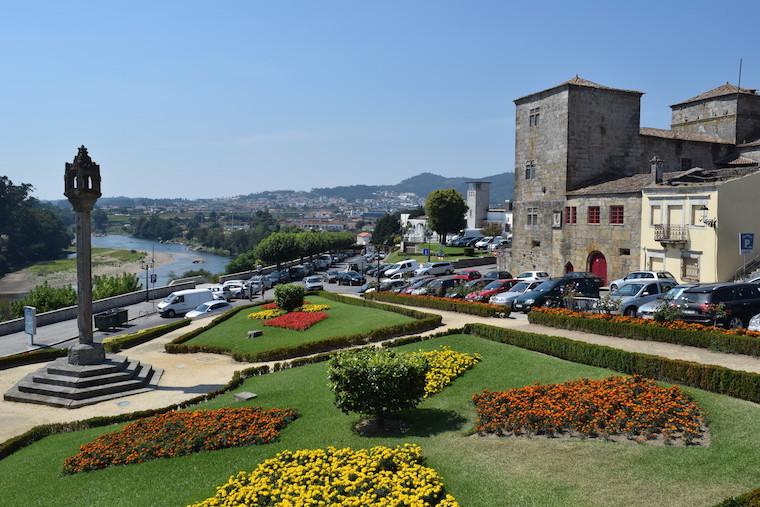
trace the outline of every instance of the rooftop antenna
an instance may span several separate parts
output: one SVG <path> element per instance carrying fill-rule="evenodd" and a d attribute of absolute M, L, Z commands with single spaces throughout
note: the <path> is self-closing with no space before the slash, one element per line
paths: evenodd
<path fill-rule="evenodd" d="M 738 83 L 737 87 L 739 92 L 741 91 L 741 85 L 742 65 L 742 58 L 740 58 L 739 64 Z"/>

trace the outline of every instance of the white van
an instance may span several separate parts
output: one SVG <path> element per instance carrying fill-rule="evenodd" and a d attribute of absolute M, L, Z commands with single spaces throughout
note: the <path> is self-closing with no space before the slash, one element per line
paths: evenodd
<path fill-rule="evenodd" d="M 404 274 L 408 273 L 411 274 L 420 267 L 417 261 L 412 259 L 407 259 L 396 263 L 384 272 L 384 275 L 389 278 L 398 273 Z"/>
<path fill-rule="evenodd" d="M 177 315 L 183 315 L 204 303 L 214 300 L 213 294 L 210 289 L 189 289 L 170 293 L 164 300 L 157 304 L 157 308 L 161 316 L 174 317 Z"/>

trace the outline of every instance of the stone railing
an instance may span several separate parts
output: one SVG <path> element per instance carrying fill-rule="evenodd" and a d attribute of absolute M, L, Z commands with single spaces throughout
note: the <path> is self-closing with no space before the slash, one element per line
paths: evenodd
<path fill-rule="evenodd" d="M 688 227 L 681 225 L 671 225 L 662 224 L 658 225 L 655 225 L 655 240 L 659 242 L 665 243 L 684 242 L 688 241 Z"/>

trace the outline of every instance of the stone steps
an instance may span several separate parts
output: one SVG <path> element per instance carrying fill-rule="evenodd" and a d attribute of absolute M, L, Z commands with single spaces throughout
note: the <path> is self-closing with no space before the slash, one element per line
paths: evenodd
<path fill-rule="evenodd" d="M 36 383 L 75 388 L 82 388 L 131 380 L 136 377 L 142 367 L 140 363 L 130 361 L 126 369 L 119 371 L 106 373 L 101 375 L 95 375 L 84 377 L 74 377 L 66 375 L 54 374 L 47 372 L 38 372 L 33 375 L 33 381 Z"/>

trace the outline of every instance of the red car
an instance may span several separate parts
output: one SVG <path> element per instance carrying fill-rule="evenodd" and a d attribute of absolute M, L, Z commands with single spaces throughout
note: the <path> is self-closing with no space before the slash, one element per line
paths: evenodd
<path fill-rule="evenodd" d="M 455 273 L 457 275 L 464 276 L 468 279 L 466 280 L 471 280 L 478 279 L 482 277 L 482 275 L 478 270 L 474 269 L 465 269 Z"/>
<path fill-rule="evenodd" d="M 476 291 L 466 295 L 465 298 L 466 301 L 475 301 L 479 302 L 488 301 L 491 296 L 507 291 L 519 281 L 515 279 L 500 279 L 492 282 L 479 291 Z"/>

